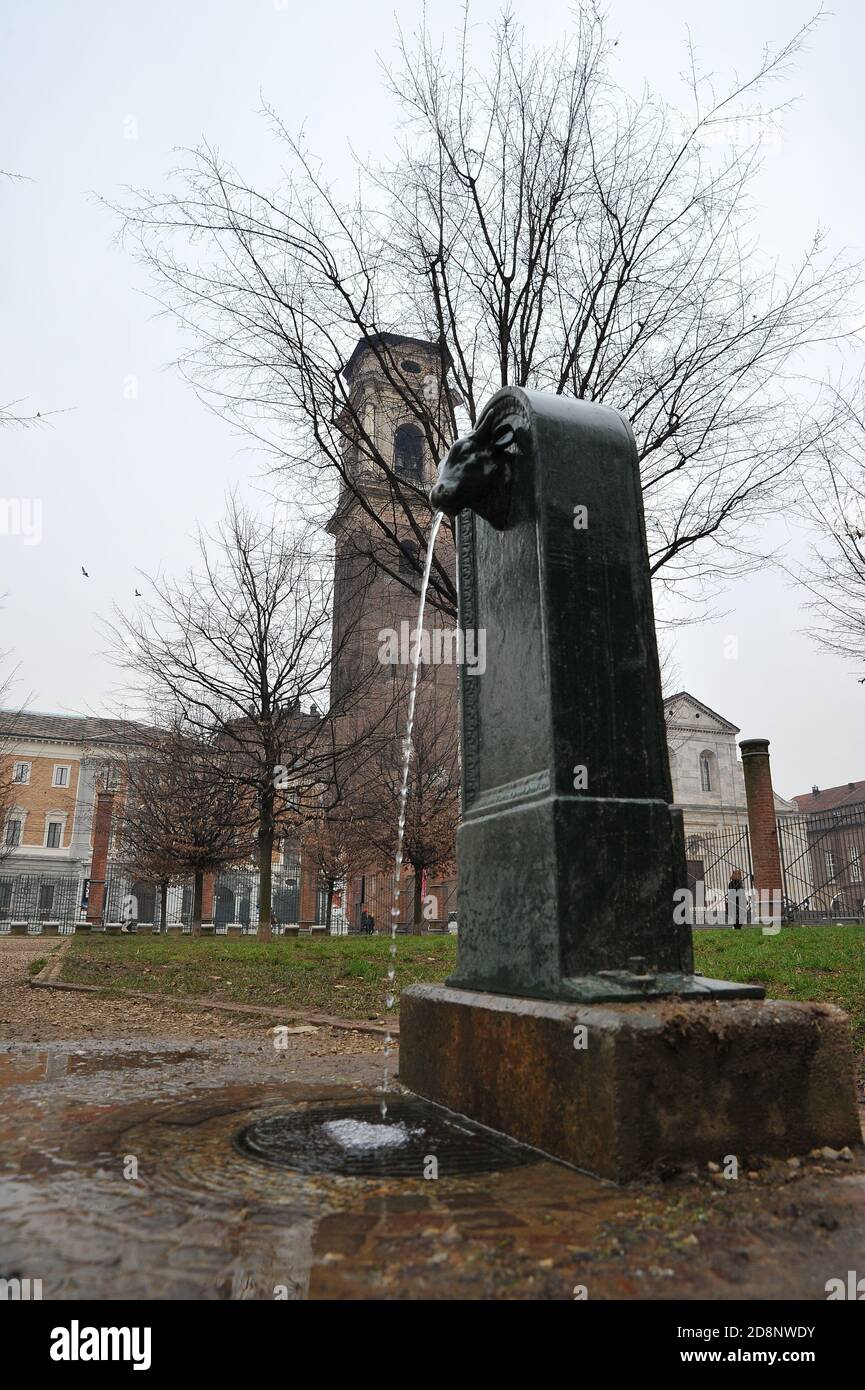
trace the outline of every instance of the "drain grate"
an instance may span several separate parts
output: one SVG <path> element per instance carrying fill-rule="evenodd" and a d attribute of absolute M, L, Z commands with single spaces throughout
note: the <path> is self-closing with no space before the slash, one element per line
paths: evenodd
<path fill-rule="evenodd" d="M 534 1151 L 420 1100 L 395 1100 L 389 1103 L 386 1120 L 382 1118 L 378 1103 L 349 1106 L 312 1107 L 264 1117 L 248 1125 L 235 1136 L 235 1145 L 242 1153 L 258 1161 L 303 1172 L 360 1177 L 422 1178 L 429 1175 L 429 1159 L 435 1159 L 437 1177 L 467 1176 L 503 1170 L 539 1162 L 539 1155 Z"/>

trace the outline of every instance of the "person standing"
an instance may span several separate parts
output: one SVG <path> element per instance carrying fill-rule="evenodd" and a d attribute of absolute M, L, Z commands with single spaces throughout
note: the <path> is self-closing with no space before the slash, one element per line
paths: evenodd
<path fill-rule="evenodd" d="M 728 884 L 727 901 L 727 918 L 728 924 L 732 924 L 734 929 L 741 929 L 742 923 L 742 907 L 744 895 L 744 879 L 740 868 L 734 867 Z"/>

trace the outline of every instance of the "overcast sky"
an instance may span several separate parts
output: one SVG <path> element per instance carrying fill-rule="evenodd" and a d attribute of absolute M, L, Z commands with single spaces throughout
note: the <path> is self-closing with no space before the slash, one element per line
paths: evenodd
<path fill-rule="evenodd" d="M 0 168 L 26 174 L 28 182 L 2 182 L 0 405 L 22 397 L 33 410 L 65 410 L 43 428 L 0 437 L 0 495 L 41 502 L 41 542 L 0 535 L 3 647 L 20 665 L 16 695 L 38 710 L 102 714 L 119 679 L 105 658 L 99 624 L 115 603 L 131 608 L 139 570 L 179 572 L 190 563 L 195 524 L 213 527 L 232 485 L 266 505 L 261 458 L 203 407 L 169 364 L 180 346 L 172 323 L 155 317 L 142 270 L 112 240 L 116 227 L 92 193 L 118 198 L 124 185 L 160 187 L 176 160 L 173 150 L 208 137 L 254 181 L 275 182 L 279 155 L 259 113 L 262 97 L 279 110 L 290 129 L 305 123 L 308 143 L 337 175 L 347 168 L 347 140 L 362 153 L 388 150 L 394 111 L 378 80 L 378 56 L 392 53 L 395 14 L 409 28 L 421 7 L 403 0 L 147 0 L 5 1 L 0 26 Z M 816 650 L 803 631 L 802 594 L 770 567 L 727 592 L 722 619 L 680 633 L 675 648 L 678 684 L 740 726 L 743 736 L 771 738 L 776 788 L 784 795 L 865 777 L 865 693 L 842 663 Z M 865 212 L 860 150 L 865 111 L 861 74 L 865 9 L 857 0 L 837 0 L 786 86 L 799 99 L 761 175 L 759 227 L 764 247 L 792 260 L 819 223 L 830 230 L 835 244 L 863 253 Z M 645 82 L 676 99 L 688 26 L 706 64 L 721 76 L 756 65 L 763 42 L 784 40 L 814 8 L 788 1 L 611 0 L 619 79 L 634 90 Z M 571 8 L 560 0 L 514 0 L 514 10 L 541 42 L 560 36 Z M 767 540 L 800 554 L 804 540 L 778 520 L 767 524 Z M 436 0 L 435 25 L 452 30 L 462 7 L 456 0 Z M 475 0 L 472 13 L 481 25 L 500 8 L 490 0 Z M 738 638 L 738 658 L 728 658 L 730 635 Z"/>

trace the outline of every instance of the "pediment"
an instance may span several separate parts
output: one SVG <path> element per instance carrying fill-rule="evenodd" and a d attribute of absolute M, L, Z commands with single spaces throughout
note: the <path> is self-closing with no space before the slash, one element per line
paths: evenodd
<path fill-rule="evenodd" d="M 682 691 L 668 697 L 664 701 L 665 718 L 668 728 L 674 728 L 732 735 L 739 733 L 739 728 L 687 692 Z"/>

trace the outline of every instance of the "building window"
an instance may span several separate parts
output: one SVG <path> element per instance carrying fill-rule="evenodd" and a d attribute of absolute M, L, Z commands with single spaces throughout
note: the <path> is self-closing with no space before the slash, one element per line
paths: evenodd
<path fill-rule="evenodd" d="M 31 771 L 31 763 L 21 761 L 14 764 L 13 775 L 13 782 L 19 784 L 29 784 Z"/>
<path fill-rule="evenodd" d="M 423 472 L 423 459 L 424 449 L 422 432 L 416 424 L 399 425 L 395 433 L 394 451 L 395 469 L 398 475 L 414 481 L 421 481 Z"/>
<path fill-rule="evenodd" d="M 46 847 L 54 849 L 60 848 L 62 844 L 63 822 L 58 820 L 52 820 L 48 822 L 46 838 Z"/>
<path fill-rule="evenodd" d="M 20 845 L 22 832 L 23 822 L 22 818 L 18 817 L 12 818 L 7 819 L 5 841 L 7 847 L 16 847 Z"/>
<path fill-rule="evenodd" d="M 858 847 L 851 847 L 849 864 L 850 868 L 850 876 L 852 881 L 857 882 L 861 880 L 861 859 Z"/>
<path fill-rule="evenodd" d="M 57 765 L 54 767 L 53 782 L 53 787 L 68 787 L 69 783 L 70 768 L 69 765 Z"/>
<path fill-rule="evenodd" d="M 700 756 L 700 767 L 701 789 L 705 792 L 709 792 L 713 790 L 712 782 L 711 759 L 711 754 L 703 752 Z"/>
<path fill-rule="evenodd" d="M 409 374 L 419 374 L 421 371 L 421 367 L 416 361 L 408 359 L 410 360 L 403 360 L 400 364 L 402 370 Z"/>
<path fill-rule="evenodd" d="M 40 917 L 44 918 L 52 912 L 54 905 L 54 900 L 55 886 L 51 884 L 39 884 L 38 901 L 38 910 Z"/>
<path fill-rule="evenodd" d="M 831 880 L 835 878 L 835 863 L 834 854 L 832 849 L 825 849 L 825 862 L 826 866 L 827 880 Z"/>

